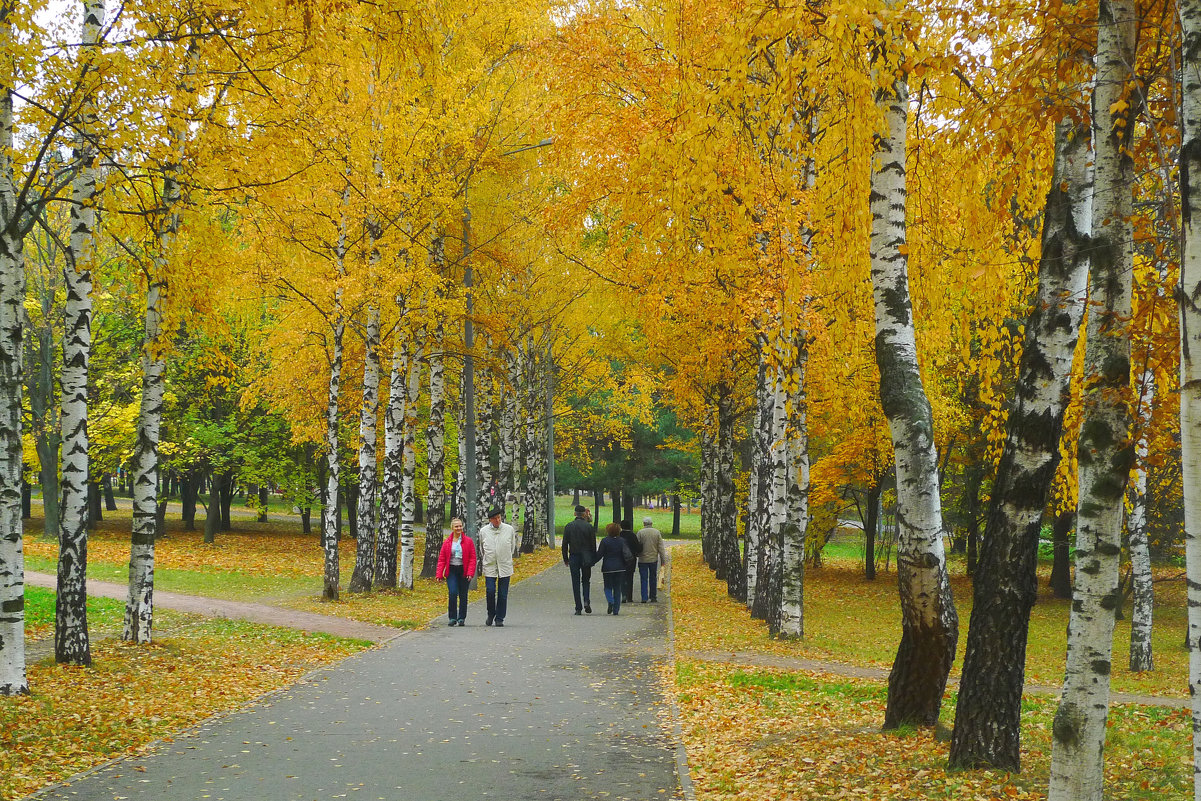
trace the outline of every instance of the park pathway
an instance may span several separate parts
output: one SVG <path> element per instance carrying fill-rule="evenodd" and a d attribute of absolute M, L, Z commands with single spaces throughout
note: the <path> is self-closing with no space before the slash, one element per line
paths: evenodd
<path fill-rule="evenodd" d="M 682 750 L 675 736 L 670 702 L 661 692 L 660 671 L 669 661 L 667 604 L 624 605 L 620 617 L 606 616 L 599 581 L 592 582 L 600 613 L 574 617 L 567 570 L 561 565 L 513 586 L 504 628 L 484 627 L 483 602 L 472 603 L 465 627 L 434 626 L 398 636 L 375 648 L 309 675 L 299 683 L 239 711 L 211 719 L 140 756 L 119 760 L 33 796 L 38 799 L 121 799 L 262 801 L 346 798 L 395 801 L 443 801 L 549 799 L 683 799 L 679 774 Z"/>

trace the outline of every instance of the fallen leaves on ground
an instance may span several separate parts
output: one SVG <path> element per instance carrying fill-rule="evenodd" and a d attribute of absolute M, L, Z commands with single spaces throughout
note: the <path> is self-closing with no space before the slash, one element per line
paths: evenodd
<path fill-rule="evenodd" d="M 680 660 L 675 685 L 692 778 L 700 801 L 723 799 L 870 799 L 874 801 L 922 799 L 1045 799 L 1050 757 L 1050 728 L 1056 707 L 1053 699 L 1035 699 L 1026 706 L 1022 773 L 946 770 L 948 743 L 931 730 L 881 732 L 886 695 L 880 683 L 819 673 L 740 669 L 736 666 Z M 1188 760 L 1192 726 L 1188 710 L 1143 709 L 1123 705 L 1114 709 L 1106 755 L 1106 797 L 1134 799 L 1186 798 L 1191 792 L 1191 764 Z"/>
<path fill-rule="evenodd" d="M 774 640 L 768 636 L 766 623 L 751 619 L 744 604 L 728 598 L 725 587 L 703 563 L 699 543 L 673 547 L 673 610 L 678 650 L 745 651 L 890 669 L 900 639 L 901 621 L 895 573 L 881 573 L 874 582 L 864 579 L 861 566 L 844 560 L 827 560 L 822 569 L 807 568 L 805 576 L 805 639 L 799 642 Z M 1180 634 L 1186 627 L 1185 588 L 1182 581 L 1156 581 L 1155 627 L 1153 637 L 1156 671 L 1133 673 L 1128 669 L 1130 626 L 1129 618 L 1117 623 L 1114 641 L 1112 691 L 1171 697 L 1187 697 L 1188 655 Z M 1053 688 L 1061 687 L 1065 665 L 1067 623 L 1071 601 L 1054 599 L 1045 588 L 1046 581 L 1040 578 L 1040 595 L 1033 610 L 1027 648 L 1027 682 Z M 959 574 L 951 577 L 961 630 L 952 676 L 958 675 L 966 642 L 972 602 L 971 585 L 967 578 Z M 1168 571 L 1163 576 L 1175 576 L 1179 571 Z"/>
<path fill-rule="evenodd" d="M 268 692 L 294 683 L 302 674 L 367 647 L 367 643 L 233 621 L 215 620 L 195 623 L 151 644 L 137 645 L 111 640 L 93 646 L 94 665 L 90 668 L 59 666 L 49 659 L 29 667 L 30 696 L 6 698 L 0 706 L 0 798 L 19 798 L 46 784 L 59 781 L 113 757 L 135 752 L 141 747 L 190 726 L 215 713 L 239 707 Z"/>

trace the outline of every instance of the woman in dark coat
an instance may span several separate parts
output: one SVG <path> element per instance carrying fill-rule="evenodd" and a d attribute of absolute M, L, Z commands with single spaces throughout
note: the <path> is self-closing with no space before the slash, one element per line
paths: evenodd
<path fill-rule="evenodd" d="M 604 583 L 604 589 L 608 605 L 607 613 L 617 615 L 621 604 L 624 579 L 628 565 L 634 562 L 635 556 L 623 538 L 621 526 L 616 523 L 611 523 L 606 526 L 606 535 L 598 545 L 594 564 L 600 564 Z"/>

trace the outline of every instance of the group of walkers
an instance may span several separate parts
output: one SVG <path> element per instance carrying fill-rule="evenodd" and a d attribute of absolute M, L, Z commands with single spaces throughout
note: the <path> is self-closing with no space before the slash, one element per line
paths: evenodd
<path fill-rule="evenodd" d="M 605 529 L 605 537 L 598 543 L 590 512 L 586 507 L 576 505 L 574 519 L 564 527 L 562 547 L 563 560 L 570 570 L 576 615 L 592 612 L 590 601 L 590 584 L 592 567 L 600 564 L 608 607 L 607 614 L 619 615 L 622 602 L 633 602 L 635 570 L 640 574 L 641 603 L 657 602 L 658 569 L 668 563 L 667 551 L 661 532 L 653 527 L 651 518 L 643 517 L 643 528 L 634 533 L 631 520 L 608 524 Z"/>
<path fill-rule="evenodd" d="M 589 509 L 577 504 L 574 519 L 563 528 L 562 557 L 570 572 L 576 615 L 591 614 L 590 587 L 592 568 L 600 564 L 609 614 L 617 615 L 623 602 L 632 603 L 635 571 L 640 575 L 641 603 L 657 603 L 659 569 L 668 563 L 667 551 L 661 532 L 653 527 L 651 517 L 643 518 L 643 528 L 634 533 L 630 520 L 608 524 L 599 544 Z M 478 533 L 479 551 L 460 518 L 451 519 L 451 535 L 443 541 L 437 562 L 436 579 L 448 583 L 448 626 L 465 626 L 469 585 L 478 572 L 485 580 L 487 614 L 486 625 L 503 627 L 507 609 L 507 598 L 512 575 L 516 536 L 514 528 L 502 520 L 504 508 L 494 507 L 487 512 L 488 522 Z"/>

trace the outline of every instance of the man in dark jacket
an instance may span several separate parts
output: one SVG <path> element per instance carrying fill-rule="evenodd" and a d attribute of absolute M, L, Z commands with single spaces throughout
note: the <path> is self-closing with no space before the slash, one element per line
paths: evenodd
<path fill-rule="evenodd" d="M 575 518 L 564 527 L 562 542 L 562 554 L 564 563 L 569 567 L 575 604 L 575 614 L 580 615 L 582 611 L 591 614 L 590 597 L 590 588 L 591 568 L 594 561 L 597 548 L 596 531 L 589 519 L 589 509 L 578 504 L 575 508 Z"/>
<path fill-rule="evenodd" d="M 621 537 L 635 556 L 640 552 L 640 544 L 637 536 L 632 527 L 632 520 L 628 518 L 621 521 Z M 623 597 L 623 602 L 632 602 L 633 596 L 634 579 L 637 569 L 637 560 L 628 564 L 622 585 Z"/>

